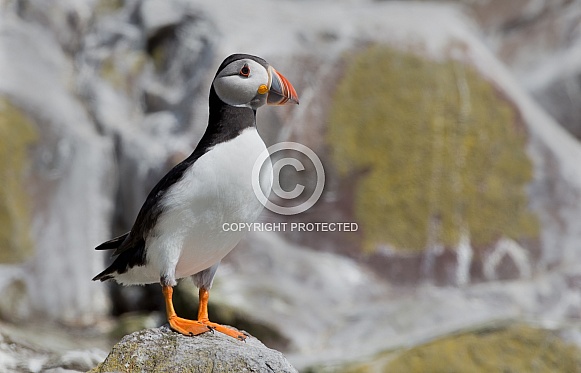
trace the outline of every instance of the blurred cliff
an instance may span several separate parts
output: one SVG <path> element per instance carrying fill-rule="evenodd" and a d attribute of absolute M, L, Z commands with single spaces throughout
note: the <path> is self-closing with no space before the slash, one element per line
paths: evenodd
<path fill-rule="evenodd" d="M 287 76 L 300 93 L 301 105 L 293 110 L 261 110 L 258 127 L 268 144 L 293 140 L 312 148 L 324 163 L 327 180 L 320 202 L 299 216 L 281 216 L 266 211 L 261 222 L 357 222 L 358 232 L 252 232 L 227 258 L 218 273 L 212 298 L 218 316 L 254 333 L 267 344 L 282 350 L 297 368 L 323 371 L 382 369 L 392 362 L 403 371 L 427 371 L 406 364 L 420 356 L 450 358 L 436 347 L 397 355 L 399 351 L 458 333 L 486 328 L 499 339 L 537 346 L 548 341 L 551 348 L 543 362 L 549 371 L 567 371 L 578 362 L 575 344 L 581 344 L 581 284 L 581 190 L 579 106 L 581 99 L 581 4 L 580 0 L 417 2 L 359 1 L 200 1 L 172 0 L 120 1 L 0 1 L 0 317 L 5 323 L 26 323 L 36 319 L 68 326 L 85 327 L 127 311 L 151 311 L 158 307 L 146 288 L 118 288 L 90 282 L 107 260 L 92 247 L 129 228 L 148 191 L 167 170 L 191 152 L 206 126 L 208 88 L 218 63 L 230 53 L 245 52 L 263 56 Z M 291 173 L 285 183 L 312 186 L 312 173 Z M 498 339 L 467 336 L 460 344 L 498 345 Z M 492 354 L 516 348 L 523 357 L 540 352 L 510 345 Z M 453 349 L 455 340 L 443 339 L 441 346 Z M 513 365 L 507 357 L 506 365 L 528 372 L 526 365 Z M 375 364 L 348 365 L 377 358 Z"/>

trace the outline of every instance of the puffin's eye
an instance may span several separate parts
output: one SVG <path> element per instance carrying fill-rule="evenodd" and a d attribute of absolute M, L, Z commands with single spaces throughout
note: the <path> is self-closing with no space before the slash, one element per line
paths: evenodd
<path fill-rule="evenodd" d="M 240 75 L 245 77 L 249 77 L 250 73 L 250 69 L 248 65 L 246 63 L 241 69 L 239 73 Z"/>

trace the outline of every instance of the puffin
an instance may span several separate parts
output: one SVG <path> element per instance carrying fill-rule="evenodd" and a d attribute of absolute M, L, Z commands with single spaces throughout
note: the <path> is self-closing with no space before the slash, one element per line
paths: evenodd
<path fill-rule="evenodd" d="M 254 164 L 266 147 L 256 128 L 256 111 L 263 105 L 299 104 L 298 94 L 290 82 L 262 58 L 247 54 L 233 54 L 226 58 L 219 67 L 210 87 L 208 124 L 205 132 L 191 155 L 171 169 L 155 186 L 148 195 L 130 231 L 97 246 L 95 250 L 112 250 L 113 262 L 92 280 L 113 280 L 122 285 L 138 285 L 160 283 L 165 302 L 167 320 L 172 330 L 191 337 L 214 330 L 243 341 L 248 335 L 227 326 L 211 322 L 208 317 L 208 302 L 214 277 L 221 261 L 239 242 L 244 232 L 223 229 L 225 223 L 251 223 L 256 221 L 264 207 L 254 193 L 252 184 L 258 182 L 263 192 L 269 193 L 273 181 L 272 166 L 269 157 L 264 163 L 258 180 L 252 180 Z M 179 317 L 174 310 L 172 295 L 178 279 L 191 277 L 199 292 L 198 317 L 195 321 Z"/>

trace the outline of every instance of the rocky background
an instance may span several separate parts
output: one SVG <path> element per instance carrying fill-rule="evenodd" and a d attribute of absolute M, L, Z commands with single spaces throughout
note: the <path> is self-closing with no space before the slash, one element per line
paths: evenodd
<path fill-rule="evenodd" d="M 259 129 L 268 144 L 292 140 L 308 146 L 322 159 L 327 179 L 322 197 L 315 206 L 300 215 L 284 216 L 265 211 L 261 222 L 356 222 L 357 232 L 253 232 L 226 258 L 217 275 L 210 305 L 214 318 L 248 331 L 268 346 L 280 350 L 302 372 L 491 372 L 581 372 L 581 143 L 581 0 L 379 1 L 267 1 L 125 0 L 56 1 L 0 0 L 0 371 L 87 371 L 105 359 L 110 346 L 130 331 L 164 323 L 158 286 L 122 288 L 89 281 L 108 260 L 92 247 L 129 228 L 148 191 L 166 171 L 190 153 L 206 127 L 208 90 L 217 65 L 230 53 L 247 52 L 266 58 L 293 83 L 302 101 L 299 107 L 260 110 Z M 285 174 L 284 185 L 304 184 L 308 193 L 313 187 L 313 174 L 306 172 Z M 192 283 L 183 282 L 180 314 L 193 316 Z"/>

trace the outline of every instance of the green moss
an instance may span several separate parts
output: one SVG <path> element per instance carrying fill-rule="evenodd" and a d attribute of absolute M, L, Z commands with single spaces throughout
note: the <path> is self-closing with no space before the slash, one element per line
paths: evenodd
<path fill-rule="evenodd" d="M 525 134 L 519 130 L 517 114 L 506 100 L 472 68 L 455 61 L 435 62 L 416 55 L 381 46 L 374 46 L 348 58 L 344 77 L 338 85 L 330 112 L 327 136 L 333 161 L 341 177 L 347 178 L 366 170 L 359 182 L 355 198 L 355 213 L 365 236 L 365 248 L 371 250 L 384 242 L 400 249 L 419 250 L 436 243 L 455 248 L 461 234 L 468 232 L 472 245 L 489 245 L 502 236 L 514 239 L 537 237 L 539 229 L 536 217 L 529 211 L 525 188 L 532 178 L 532 165 L 525 151 L 526 141 Z"/>
<path fill-rule="evenodd" d="M 18 108 L 11 104 L 8 100 L 0 98 L 0 263 L 12 263 L 21 262 L 32 255 L 33 247 L 29 232 L 30 222 L 30 210 L 29 195 L 27 194 L 24 180 L 25 172 L 28 167 L 28 147 L 36 141 L 38 136 L 35 127 Z"/>
<path fill-rule="evenodd" d="M 553 332 L 521 325 L 511 327 L 473 332 L 449 337 L 426 344 L 398 354 L 383 366 L 369 371 L 418 373 L 429 372 L 441 372 L 452 373 L 471 372 L 475 373 L 502 372 L 572 373 L 581 371 L 581 357 L 579 349 L 563 341 L 558 335 Z M 365 364 L 348 369 L 344 372 L 364 372 Z"/>

